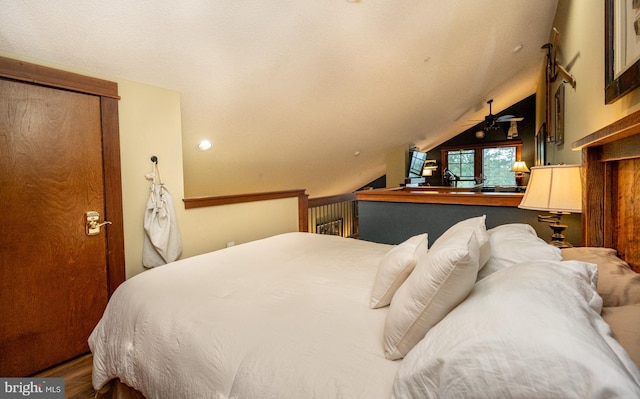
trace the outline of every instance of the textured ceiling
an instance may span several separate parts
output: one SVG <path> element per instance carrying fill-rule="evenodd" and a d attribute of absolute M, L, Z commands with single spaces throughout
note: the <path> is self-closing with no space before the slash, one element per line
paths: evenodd
<path fill-rule="evenodd" d="M 485 101 L 494 97 L 494 114 L 535 92 L 545 55 L 540 47 L 547 42 L 558 0 L 454 0 L 323 0 L 187 0 L 90 1 L 0 0 L 0 50 L 178 91 L 181 95 L 185 191 L 188 196 L 213 195 L 304 188 L 314 197 L 352 191 L 385 173 L 385 158 L 391 149 L 414 144 L 426 150 L 466 129 L 470 119 L 481 119 L 487 112 Z M 198 152 L 195 145 L 205 137 L 214 144 L 210 151 Z"/>

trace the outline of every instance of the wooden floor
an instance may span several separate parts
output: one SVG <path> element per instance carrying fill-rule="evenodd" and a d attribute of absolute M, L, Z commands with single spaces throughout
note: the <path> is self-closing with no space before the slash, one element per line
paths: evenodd
<path fill-rule="evenodd" d="M 81 399 L 94 398 L 96 393 L 92 386 L 91 380 L 92 366 L 93 359 L 91 354 L 86 354 L 70 361 L 38 373 L 31 377 L 50 378 L 65 378 L 65 399 Z"/>

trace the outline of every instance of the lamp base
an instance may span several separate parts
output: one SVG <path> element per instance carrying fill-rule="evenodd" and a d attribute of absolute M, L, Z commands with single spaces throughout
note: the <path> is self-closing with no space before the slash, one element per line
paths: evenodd
<path fill-rule="evenodd" d="M 570 248 L 574 246 L 566 241 L 565 240 L 565 236 L 561 233 L 569 226 L 560 224 L 550 224 L 550 228 L 554 231 L 551 237 L 551 241 L 549 241 L 549 244 L 558 248 Z"/>
<path fill-rule="evenodd" d="M 554 231 L 549 242 L 550 245 L 560 248 L 569 248 L 574 246 L 566 241 L 563 232 L 568 226 L 560 223 L 561 216 L 569 214 L 565 212 L 549 212 L 552 214 L 547 216 L 543 216 L 539 215 L 538 220 L 550 223 L 549 227 Z"/>

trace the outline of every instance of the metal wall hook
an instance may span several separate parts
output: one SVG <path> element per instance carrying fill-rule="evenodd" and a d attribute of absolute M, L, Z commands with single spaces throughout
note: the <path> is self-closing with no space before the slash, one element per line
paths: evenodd
<path fill-rule="evenodd" d="M 152 173 L 146 175 L 144 176 L 149 180 L 153 181 L 154 184 L 158 184 L 162 185 L 163 184 L 162 180 L 160 176 L 160 172 L 158 166 L 158 157 L 154 155 L 149 159 L 154 163 Z"/>

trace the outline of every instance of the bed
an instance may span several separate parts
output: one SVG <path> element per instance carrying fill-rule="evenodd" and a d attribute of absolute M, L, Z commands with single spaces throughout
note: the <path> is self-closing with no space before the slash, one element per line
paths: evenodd
<path fill-rule="evenodd" d="M 620 133 L 629 141 L 628 129 L 615 129 L 578 144 L 585 154 L 584 177 L 603 183 L 586 192 L 584 220 L 585 247 L 559 251 L 543 242 L 529 225 L 509 224 L 486 230 L 484 215 L 454 225 L 431 243 L 426 231 L 394 246 L 331 236 L 302 233 L 285 234 L 178 261 L 131 278 L 117 289 L 89 341 L 94 358 L 93 383 L 100 397 L 195 398 L 282 398 L 575 397 L 640 397 L 640 295 L 639 254 L 629 225 L 621 231 L 620 223 L 640 225 L 630 204 L 619 205 L 622 190 L 635 190 L 626 180 L 630 168 L 639 171 L 635 155 L 605 159 L 602 155 Z"/>

